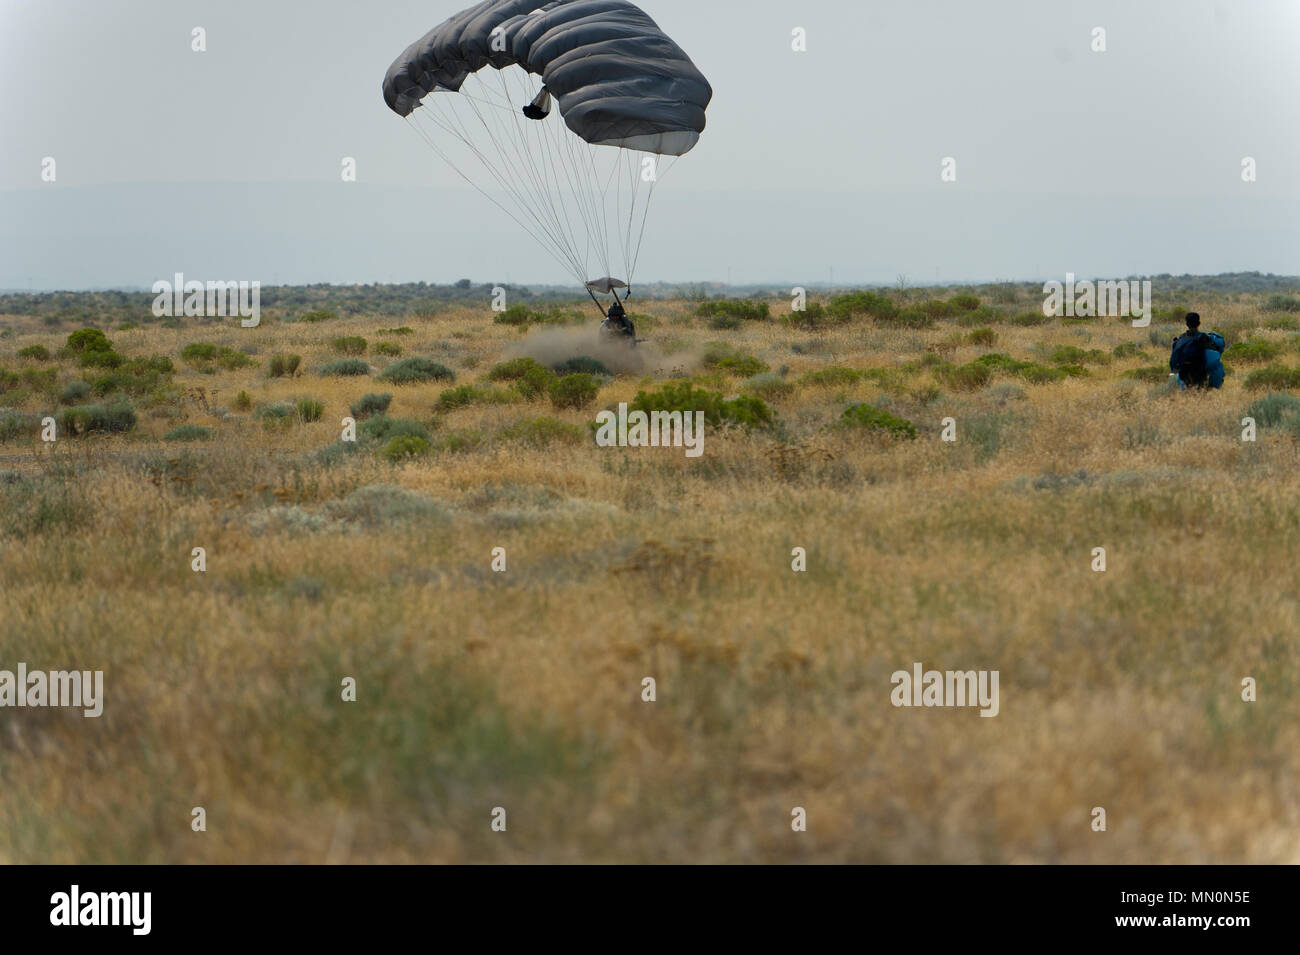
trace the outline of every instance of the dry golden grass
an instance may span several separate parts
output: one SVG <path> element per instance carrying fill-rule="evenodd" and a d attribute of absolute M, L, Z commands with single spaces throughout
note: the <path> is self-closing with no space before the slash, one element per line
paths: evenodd
<path fill-rule="evenodd" d="M 474 406 L 442 416 L 435 438 L 457 428 L 483 431 L 481 447 L 394 466 L 367 450 L 325 467 L 316 452 L 335 441 L 348 406 L 367 391 L 393 392 L 392 415 L 430 422 L 443 384 L 389 387 L 365 378 L 320 379 L 331 339 L 406 323 L 417 333 L 393 341 L 477 381 L 524 338 L 468 309 L 432 317 L 109 332 L 123 355 L 177 354 L 189 341 L 257 346 L 260 367 L 209 375 L 181 368 L 176 387 L 205 390 L 209 411 L 192 401 L 145 406 L 132 436 L 0 445 L 7 515 L 0 553 L 0 667 L 104 669 L 106 704 L 100 720 L 53 709 L 0 710 L 0 860 L 12 862 L 887 862 L 1204 863 L 1300 861 L 1300 673 L 1295 646 L 1300 605 L 1291 577 L 1300 551 L 1297 444 L 1277 428 L 1243 444 L 1239 420 L 1251 400 L 1238 371 L 1218 393 L 1190 395 L 1123 378 L 1124 371 L 1168 360 L 1143 332 L 1110 320 L 1082 328 L 998 326 L 995 346 L 945 345 L 957 326 L 894 332 L 863 323 L 812 333 L 773 321 L 713 332 L 683 303 L 654 303 L 648 333 L 670 364 L 692 365 L 708 341 L 725 340 L 798 377 L 826 366 L 896 367 L 937 347 L 958 363 L 992 350 L 1034 360 L 1056 344 L 1104 349 L 1135 341 L 1152 357 L 1120 360 L 1060 383 L 925 394 L 932 372 L 909 372 L 888 401 L 921 431 L 918 441 L 889 443 L 829 427 L 849 402 L 879 399 L 880 385 L 806 386 L 772 402 L 783 424 L 777 434 L 707 433 L 704 457 L 689 461 L 680 450 L 598 448 L 585 441 L 534 448 L 494 437 L 518 419 L 549 415 L 585 427 L 592 413 L 518 404 Z M 890 674 L 917 661 L 933 669 L 999 669 L 1001 713 L 892 707 Z M 241 389 L 258 405 L 305 395 L 325 402 L 323 421 L 267 431 L 252 415 L 225 412 Z M 162 443 L 184 409 L 187 422 L 216 430 L 208 444 Z M 270 354 L 301 353 L 307 373 L 294 380 L 265 378 Z M 631 399 L 648 381 L 624 376 L 601 388 L 600 405 Z M 8 368 L 19 346 L 65 339 L 24 325 L 1 353 Z M 1265 320 L 1252 304 L 1205 315 L 1249 327 Z M 939 441 L 942 418 L 958 420 L 958 443 Z M 207 549 L 207 573 L 190 571 L 191 548 Z M 507 548 L 508 572 L 491 572 L 492 548 Z M 508 809 L 508 832 L 489 830 L 495 806 Z M 1258 681 L 1259 702 L 1241 702 L 1242 678 Z M 808 832 L 790 831 L 794 806 L 807 808 Z M 807 548 L 808 572 L 791 572 L 793 547 Z M 1106 807 L 1108 832 L 1090 831 L 1094 806 Z M 358 703 L 339 699 L 344 677 L 357 679 Z M 657 679 L 658 702 L 640 701 L 645 676 Z M 190 831 L 194 806 L 207 809 L 207 832 Z M 1107 548 L 1108 572 L 1089 569 L 1096 546 Z"/>

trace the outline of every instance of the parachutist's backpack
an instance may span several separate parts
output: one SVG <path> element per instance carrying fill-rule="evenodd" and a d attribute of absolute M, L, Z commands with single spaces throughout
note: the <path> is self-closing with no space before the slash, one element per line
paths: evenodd
<path fill-rule="evenodd" d="M 1203 386 L 1207 381 L 1209 374 L 1205 351 L 1215 344 L 1206 333 L 1188 331 L 1175 340 L 1170 362 L 1171 371 L 1176 372 L 1183 383 L 1189 386 Z"/>

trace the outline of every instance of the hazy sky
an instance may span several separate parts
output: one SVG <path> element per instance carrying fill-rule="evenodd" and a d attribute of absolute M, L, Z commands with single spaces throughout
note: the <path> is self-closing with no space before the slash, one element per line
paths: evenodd
<path fill-rule="evenodd" d="M 715 87 L 706 132 L 658 191 L 639 271 L 641 280 L 826 281 L 925 281 L 1242 270 L 1300 273 L 1300 4 L 1297 0 L 890 0 L 646 0 L 641 4 L 689 54 Z M 0 288 L 146 285 L 172 273 L 291 282 L 504 280 L 564 283 L 565 272 L 444 165 L 381 100 L 382 75 L 405 46 L 468 3 L 458 0 L 0 0 Z M 339 180 L 343 156 L 357 158 L 358 183 Z M 208 52 L 191 52 L 191 28 L 206 29 Z M 957 182 L 940 182 L 942 158 L 956 158 Z M 57 182 L 41 182 L 41 161 L 57 160 Z M 1106 53 L 1090 50 L 1094 27 L 1106 28 Z M 807 30 L 808 52 L 790 49 L 795 27 Z M 1258 182 L 1242 182 L 1241 161 L 1257 161 Z"/>

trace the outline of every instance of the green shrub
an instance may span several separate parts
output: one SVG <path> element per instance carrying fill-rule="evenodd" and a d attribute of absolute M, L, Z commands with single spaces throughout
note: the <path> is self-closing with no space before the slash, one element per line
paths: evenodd
<path fill-rule="evenodd" d="M 234 403 L 235 410 L 242 412 L 246 412 L 252 409 L 252 401 L 251 397 L 246 390 L 240 390 L 237 394 Z"/>
<path fill-rule="evenodd" d="M 882 432 L 906 439 L 916 439 L 917 431 L 913 423 L 869 404 L 861 403 L 848 406 L 841 415 L 840 423 L 842 427 L 859 428 Z"/>
<path fill-rule="evenodd" d="M 301 364 L 301 356 L 294 354 L 288 355 L 275 355 L 271 357 L 268 370 L 268 377 L 274 378 L 289 377 L 296 377 Z"/>
<path fill-rule="evenodd" d="M 841 366 L 830 366 L 825 368 L 807 372 L 799 380 L 799 384 L 815 387 L 824 387 L 831 388 L 852 386 L 864 378 L 864 371 L 859 369 Z"/>
<path fill-rule="evenodd" d="M 722 394 L 696 388 L 688 381 L 667 383 L 656 393 L 640 392 L 629 406 L 630 411 L 656 412 L 703 412 L 707 423 L 715 426 L 734 425 L 749 428 L 765 428 L 775 423 L 775 416 L 762 399 L 754 396 L 742 396 L 732 399 L 725 399 Z"/>
<path fill-rule="evenodd" d="M 309 398 L 301 398 L 295 404 L 296 415 L 300 421 L 307 423 L 319 421 L 324 415 L 324 403 L 318 400 Z"/>
<path fill-rule="evenodd" d="M 578 373 L 611 377 L 612 374 L 605 364 L 596 359 L 586 356 L 572 357 L 552 366 L 552 371 L 561 376 Z"/>
<path fill-rule="evenodd" d="M 1049 355 L 1049 361 L 1058 366 L 1066 365 L 1079 366 L 1086 364 L 1096 364 L 1101 365 L 1110 364 L 1111 357 L 1099 349 L 1085 350 L 1076 346 L 1065 345 L 1054 348 Z"/>
<path fill-rule="evenodd" d="M 1052 317 L 1044 315 L 1040 310 L 1036 312 L 1027 312 L 1021 313 L 1008 320 L 1012 324 L 1021 327 L 1031 327 L 1044 325 L 1052 321 Z"/>
<path fill-rule="evenodd" d="M 597 378 L 589 374 L 578 373 L 559 378 L 552 383 L 549 390 L 551 403 L 557 410 L 586 408 L 595 403 L 599 390 L 600 384 Z"/>
<path fill-rule="evenodd" d="M 1243 364 L 1251 364 L 1268 362 L 1278 357 L 1282 351 L 1282 346 L 1276 343 L 1262 342 L 1240 342 L 1229 346 L 1223 355 L 1224 359 Z"/>
<path fill-rule="evenodd" d="M 414 334 L 414 330 L 409 327 L 403 326 L 402 327 L 387 329 L 381 329 L 376 334 L 387 336 L 408 336 Z"/>
<path fill-rule="evenodd" d="M 770 401 L 778 400 L 786 398 L 793 394 L 796 386 L 775 372 L 765 372 L 750 378 L 742 383 L 742 387 L 746 392 Z"/>
<path fill-rule="evenodd" d="M 1300 312 L 1300 298 L 1281 294 L 1273 294 L 1268 297 L 1263 306 L 1266 311 Z"/>
<path fill-rule="evenodd" d="M 57 370 L 53 368 L 44 369 L 26 368 L 17 373 L 0 369 L 0 396 L 4 396 L 8 403 L 18 404 L 34 393 L 53 398 L 57 392 Z"/>
<path fill-rule="evenodd" d="M 60 403 L 67 405 L 75 405 L 83 402 L 90 397 L 92 390 L 90 383 L 78 380 L 69 382 L 64 388 L 59 397 Z"/>
<path fill-rule="evenodd" d="M 380 394 L 368 393 L 351 406 L 350 411 L 351 416 L 359 422 L 378 415 L 385 415 L 391 404 L 393 396 L 389 394 Z"/>
<path fill-rule="evenodd" d="M 430 359 L 421 357 L 411 357 L 392 364 L 379 376 L 378 380 L 397 385 L 404 385 L 435 381 L 454 381 L 455 375 L 451 369 Z"/>
<path fill-rule="evenodd" d="M 42 415 L 6 410 L 0 410 L 0 441 L 8 441 L 23 437 L 34 437 L 40 433 Z"/>
<path fill-rule="evenodd" d="M 358 336 L 344 336 L 332 340 L 331 345 L 332 349 L 338 353 L 353 356 L 364 355 L 367 349 L 367 342 L 365 338 Z"/>
<path fill-rule="evenodd" d="M 384 447 L 382 453 L 387 460 L 395 463 L 428 454 L 432 449 L 431 442 L 426 438 L 416 435 L 405 435 L 392 438 Z"/>
<path fill-rule="evenodd" d="M 328 377 L 358 377 L 368 375 L 371 371 L 368 363 L 362 359 L 350 358 L 348 359 L 341 359 L 328 363 L 321 368 L 320 375 Z"/>
<path fill-rule="evenodd" d="M 69 334 L 66 343 L 66 348 L 70 353 L 81 355 L 90 352 L 105 352 L 113 350 L 111 342 L 101 330 L 92 328 L 84 328 Z"/>
<path fill-rule="evenodd" d="M 914 329 L 924 329 L 932 327 L 934 323 L 933 317 L 918 309 L 905 309 L 891 316 L 877 319 L 878 324 L 888 327 Z"/>
<path fill-rule="evenodd" d="M 49 361 L 52 356 L 46 347 L 40 344 L 33 344 L 18 351 L 18 357 L 28 359 L 39 361 Z"/>
<path fill-rule="evenodd" d="M 219 350 L 216 344 L 203 342 L 196 342 L 184 346 L 180 354 L 181 359 L 188 363 L 193 364 L 210 362 L 216 359 Z"/>
<path fill-rule="evenodd" d="M 1170 373 L 1168 367 L 1157 365 L 1141 367 L 1125 373 L 1125 377 L 1154 384 L 1162 383 L 1168 380 Z"/>
<path fill-rule="evenodd" d="M 1286 393 L 1269 393 L 1253 402 L 1244 414 L 1253 418 L 1260 427 L 1275 427 L 1285 420 L 1300 417 L 1300 398 Z"/>
<path fill-rule="evenodd" d="M 952 296 L 948 302 L 957 309 L 968 311 L 972 311 L 979 308 L 981 304 L 980 298 L 973 294 L 963 293 Z"/>
<path fill-rule="evenodd" d="M 964 365 L 943 365 L 935 369 L 936 377 L 944 386 L 956 391 L 971 391 L 980 389 L 992 380 L 994 369 L 988 365 L 975 362 L 971 362 Z"/>
<path fill-rule="evenodd" d="M 556 380 L 555 374 L 545 367 L 534 364 L 534 366 L 527 368 L 522 376 L 513 382 L 512 388 L 523 400 L 532 401 L 537 401 L 549 396 L 551 387 Z"/>
<path fill-rule="evenodd" d="M 1252 371 L 1247 377 L 1244 384 L 1247 390 L 1255 391 L 1266 390 L 1286 390 L 1300 388 L 1300 369 L 1293 369 L 1278 365 L 1271 365 L 1265 368 Z"/>
<path fill-rule="evenodd" d="M 57 418 L 60 433 L 73 436 L 95 432 L 110 433 L 124 433 L 133 430 L 137 423 L 137 417 L 131 405 L 125 401 L 108 405 L 83 405 L 63 410 Z"/>
<path fill-rule="evenodd" d="M 235 370 L 255 364 L 251 357 L 227 346 L 218 346 L 211 343 L 200 342 L 187 345 L 181 350 L 181 358 L 198 371 L 210 374 L 215 372 L 217 365 L 226 370 Z"/>
<path fill-rule="evenodd" d="M 374 354 L 390 357 L 396 357 L 402 355 L 402 348 L 398 345 L 394 343 L 385 341 L 380 341 L 375 343 L 372 349 Z"/>
<path fill-rule="evenodd" d="M 1129 359 L 1133 358 L 1146 359 L 1149 357 L 1136 343 L 1123 343 L 1112 349 L 1112 356 L 1117 359 Z"/>
<path fill-rule="evenodd" d="M 429 430 L 419 423 L 410 419 L 392 418 L 381 415 L 370 418 L 359 425 L 358 431 L 362 438 L 382 442 L 391 441 L 394 437 L 415 436 L 429 440 Z"/>
<path fill-rule="evenodd" d="M 696 309 L 696 315 L 707 318 L 724 317 L 745 321 L 764 320 L 770 319 L 770 306 L 766 301 L 719 299 L 702 302 Z"/>
<path fill-rule="evenodd" d="M 443 391 L 439 396 L 435 406 L 437 411 L 445 413 L 474 404 L 478 399 L 480 388 L 475 385 L 464 385 Z"/>
<path fill-rule="evenodd" d="M 436 443 L 435 448 L 440 451 L 452 453 L 464 453 L 475 450 L 482 445 L 485 439 L 484 433 L 476 429 L 460 429 L 448 433 Z"/>
<path fill-rule="evenodd" d="M 838 323 L 846 322 L 861 316 L 866 316 L 879 320 L 893 318 L 898 312 L 898 308 L 889 298 L 870 292 L 853 292 L 832 298 L 826 308 L 826 313 L 831 320 Z"/>
<path fill-rule="evenodd" d="M 193 442 L 210 440 L 213 436 L 213 430 L 209 427 L 187 424 L 173 429 L 164 436 L 165 441 Z"/>
<path fill-rule="evenodd" d="M 301 321 L 312 323 L 316 323 L 335 319 L 338 317 L 336 313 L 324 310 L 314 310 L 306 313 L 301 316 Z"/>
<path fill-rule="evenodd" d="M 281 401 L 259 408 L 255 413 L 255 417 L 263 422 L 263 426 L 268 429 L 280 427 L 286 428 L 291 425 L 296 411 L 294 405 L 285 401 Z"/>
<path fill-rule="evenodd" d="M 490 370 L 487 376 L 487 380 L 495 382 L 506 381 L 516 381 L 523 378 L 534 369 L 546 370 L 540 364 L 530 357 L 521 357 L 498 364 Z"/>
<path fill-rule="evenodd" d="M 81 354 L 79 361 L 79 365 L 84 368 L 98 368 L 115 369 L 120 367 L 127 361 L 124 357 L 114 351 L 88 351 Z"/>
<path fill-rule="evenodd" d="M 970 332 L 967 339 L 971 345 L 981 347 L 990 347 L 996 344 L 998 335 L 993 329 L 987 328 L 977 328 Z"/>
<path fill-rule="evenodd" d="M 533 311 L 522 305 L 516 305 L 494 315 L 494 323 L 518 327 L 527 327 L 533 324 L 560 325 L 583 320 L 582 314 L 576 311 L 553 307 L 544 311 Z"/>
<path fill-rule="evenodd" d="M 756 357 L 745 355 L 731 345 L 714 342 L 707 346 L 702 359 L 704 367 L 725 372 L 740 377 L 750 377 L 769 370 L 769 366 Z"/>
<path fill-rule="evenodd" d="M 543 448 L 555 443 L 574 444 L 583 441 L 582 428 L 547 416 L 522 420 L 500 431 L 497 437 L 503 441 L 515 441 L 534 447 Z"/>

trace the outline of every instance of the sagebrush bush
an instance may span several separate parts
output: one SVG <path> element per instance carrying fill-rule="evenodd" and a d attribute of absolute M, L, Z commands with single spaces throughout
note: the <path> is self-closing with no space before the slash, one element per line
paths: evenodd
<path fill-rule="evenodd" d="M 371 369 L 368 363 L 361 359 L 349 358 L 330 362 L 323 366 L 320 371 L 321 376 L 330 377 L 357 377 L 369 375 Z"/>
<path fill-rule="evenodd" d="M 551 370 L 558 375 L 565 375 L 581 373 L 608 377 L 612 377 L 612 373 L 604 363 L 588 356 L 579 356 L 570 358 L 551 366 Z"/>
<path fill-rule="evenodd" d="M 777 400 L 787 398 L 795 392 L 795 385 L 784 378 L 779 374 L 774 372 L 763 372 L 744 381 L 741 386 L 743 390 L 766 400 Z"/>
<path fill-rule="evenodd" d="M 31 360 L 42 361 L 49 361 L 52 356 L 46 347 L 37 343 L 23 348 L 18 351 L 18 357 Z"/>
<path fill-rule="evenodd" d="M 421 357 L 411 357 L 397 362 L 389 366 L 377 379 L 392 384 L 402 385 L 422 383 L 433 381 L 454 381 L 455 375 L 451 369 L 430 359 Z"/>
<path fill-rule="evenodd" d="M 396 357 L 402 355 L 402 348 L 398 345 L 394 343 L 385 341 L 379 341 L 374 344 L 372 351 L 374 354 L 389 357 Z"/>
<path fill-rule="evenodd" d="M 75 405 L 83 402 L 90 397 L 92 391 L 91 384 L 85 381 L 76 380 L 68 383 L 62 391 L 59 397 L 60 402 L 65 405 Z"/>
<path fill-rule="evenodd" d="M 350 407 L 350 413 L 353 418 L 360 421 L 379 415 L 385 415 L 391 404 L 393 396 L 388 393 L 381 394 L 369 393 L 362 397 Z"/>
<path fill-rule="evenodd" d="M 358 430 L 361 437 L 371 440 L 386 442 L 396 437 L 415 436 L 428 440 L 430 436 L 427 428 L 418 422 L 408 419 L 394 418 L 381 415 L 368 419 L 360 424 Z"/>
<path fill-rule="evenodd" d="M 1247 416 L 1253 417 L 1260 427 L 1275 427 L 1287 419 L 1300 417 L 1300 397 L 1285 393 L 1269 393 L 1253 402 L 1245 412 Z"/>

